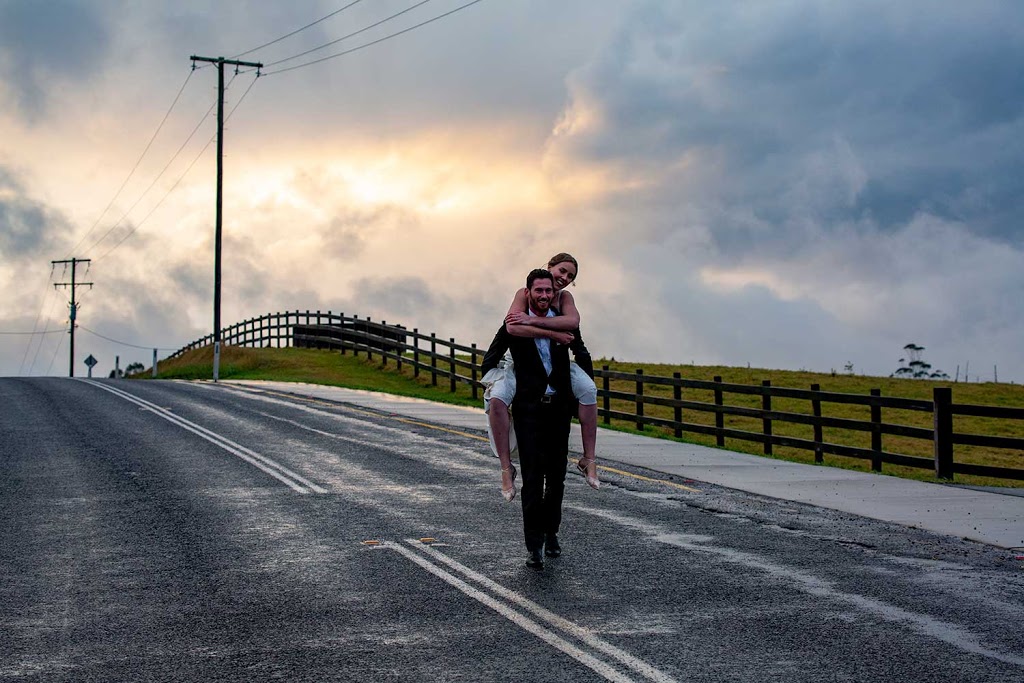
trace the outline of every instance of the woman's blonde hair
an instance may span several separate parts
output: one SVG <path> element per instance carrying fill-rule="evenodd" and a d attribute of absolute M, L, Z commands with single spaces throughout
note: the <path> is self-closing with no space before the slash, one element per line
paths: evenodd
<path fill-rule="evenodd" d="M 577 260 L 569 253 L 562 252 L 554 255 L 549 260 L 546 267 L 549 269 L 560 263 L 569 262 L 573 264 L 577 272 L 576 276 L 578 277 L 579 266 Z M 575 276 L 573 279 L 573 284 L 575 284 Z"/>

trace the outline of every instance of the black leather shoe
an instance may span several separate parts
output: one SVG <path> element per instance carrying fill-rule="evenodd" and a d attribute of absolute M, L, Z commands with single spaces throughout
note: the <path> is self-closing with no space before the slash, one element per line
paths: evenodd
<path fill-rule="evenodd" d="M 544 553 L 547 557 L 556 558 L 561 555 L 561 548 L 556 534 L 549 534 L 546 538 L 545 548 Z"/>
<path fill-rule="evenodd" d="M 543 569 L 544 563 L 540 549 L 531 550 L 526 561 L 526 566 L 537 570 Z"/>

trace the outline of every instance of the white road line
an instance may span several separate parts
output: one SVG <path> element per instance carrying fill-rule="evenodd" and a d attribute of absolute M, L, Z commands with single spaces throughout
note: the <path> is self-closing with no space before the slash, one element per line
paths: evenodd
<path fill-rule="evenodd" d="M 596 650 L 612 657 L 637 673 L 652 681 L 659 683 L 675 683 L 675 679 L 640 659 L 616 647 L 596 636 L 590 631 L 558 615 L 449 557 L 429 545 L 413 539 L 405 539 L 415 549 L 427 554 L 488 589 L 493 593 L 527 610 L 549 624 L 580 640 Z"/>
<path fill-rule="evenodd" d="M 714 537 L 679 533 L 645 520 L 610 511 L 580 506 L 566 506 L 576 511 L 616 523 L 628 529 L 645 533 L 654 541 L 696 552 L 716 556 L 723 562 L 734 563 L 761 571 L 811 595 L 854 607 L 883 620 L 901 625 L 920 634 L 940 640 L 964 652 L 979 655 L 1018 666 L 1024 666 L 1024 655 L 999 652 L 982 645 L 979 636 L 958 625 L 924 614 L 913 612 L 882 600 L 843 591 L 831 581 L 773 561 L 757 554 L 713 544 Z"/>
<path fill-rule="evenodd" d="M 471 586 L 461 579 L 398 543 L 383 542 L 380 547 L 396 551 L 439 578 L 453 586 L 465 594 L 497 612 L 516 625 L 541 639 L 560 651 L 576 660 L 607 680 L 619 683 L 635 683 L 634 679 L 623 674 L 607 663 L 589 654 L 552 631 L 516 611 L 480 590 Z"/>
<path fill-rule="evenodd" d="M 314 483 L 297 473 L 269 458 L 253 451 L 225 437 L 203 427 L 150 402 L 122 390 L 113 388 L 92 380 L 82 379 L 81 381 L 106 391 L 151 411 L 158 416 L 191 432 L 229 452 L 285 484 L 299 493 L 327 493 L 328 490 Z"/>

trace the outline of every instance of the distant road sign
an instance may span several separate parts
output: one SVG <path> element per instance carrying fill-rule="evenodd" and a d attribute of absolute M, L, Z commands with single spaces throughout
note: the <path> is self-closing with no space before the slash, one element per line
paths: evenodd
<path fill-rule="evenodd" d="M 90 369 L 98 363 L 98 361 L 91 354 L 83 361 Z"/>

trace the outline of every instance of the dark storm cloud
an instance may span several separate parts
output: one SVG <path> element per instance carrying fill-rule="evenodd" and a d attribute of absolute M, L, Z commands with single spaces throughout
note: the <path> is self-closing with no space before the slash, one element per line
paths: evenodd
<path fill-rule="evenodd" d="M 88 80 L 101 67 L 109 40 L 108 29 L 102 14 L 93 4 L 74 0 L 47 0 L 44 11 L 40 11 L 40 3 L 35 0 L 9 0 L 0 5 L 0 73 L 22 113 L 33 121 L 45 110 L 48 90 L 73 80 Z"/>
<path fill-rule="evenodd" d="M 1024 67 L 1024 31 L 1019 2 L 987 2 L 966 6 L 920 1 L 900 3 L 863 2 L 840 5 L 808 2 L 780 5 L 756 2 L 708 3 L 649 3 L 597 62 L 570 78 L 576 100 L 595 102 L 604 123 L 598 132 L 567 137 L 563 149 L 579 160 L 616 163 L 634 170 L 654 163 L 669 164 L 690 152 L 701 166 L 718 170 L 717 184 L 687 198 L 685 181 L 666 168 L 660 190 L 671 185 L 711 220 L 714 236 L 724 248 L 741 249 L 787 240 L 791 223 L 813 222 L 824 229 L 866 219 L 885 229 L 898 229 L 920 211 L 965 224 L 973 233 L 1024 245 L 1017 219 L 1024 209 L 1024 92 L 1019 86 Z"/>
<path fill-rule="evenodd" d="M 36 255 L 42 246 L 54 247 L 54 243 L 62 235 L 70 234 L 70 225 L 64 217 L 44 204 L 26 195 L 24 188 L 12 172 L 0 165 L 0 254 L 6 259 L 15 259 L 25 256 Z"/>
<path fill-rule="evenodd" d="M 405 319 L 423 317 L 426 312 L 439 317 L 452 308 L 452 301 L 436 291 L 427 280 L 417 277 L 362 278 L 353 283 L 352 301 L 360 302 L 366 312 L 385 311 Z"/>
<path fill-rule="evenodd" d="M 329 223 L 317 228 L 322 237 L 327 254 L 342 261 L 354 261 L 362 255 L 368 242 L 375 234 L 392 233 L 417 225 L 417 219 L 414 214 L 396 205 L 383 205 L 364 210 L 348 208 L 339 208 Z"/>

